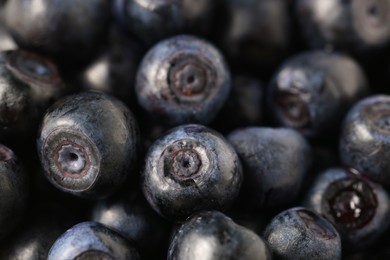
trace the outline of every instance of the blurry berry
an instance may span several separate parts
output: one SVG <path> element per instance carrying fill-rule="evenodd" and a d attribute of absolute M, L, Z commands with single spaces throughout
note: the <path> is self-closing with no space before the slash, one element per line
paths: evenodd
<path fill-rule="evenodd" d="M 205 211 L 194 215 L 183 224 L 175 234 L 172 240 L 168 254 L 168 260 L 196 260 L 200 259 L 217 260 L 223 259 L 228 260 L 240 259 L 241 260 L 267 260 L 271 259 L 271 255 L 267 246 L 261 238 L 252 231 L 233 222 L 230 218 L 219 212 L 215 211 Z"/>
<path fill-rule="evenodd" d="M 273 253 L 276 259 L 305 259 L 332 260 L 341 259 L 341 242 L 339 234 L 333 226 L 327 220 L 304 208 L 293 208 L 282 212 L 275 217 L 267 227 L 265 231 L 264 237 Z"/>
<path fill-rule="evenodd" d="M 323 136 L 329 132 L 333 133 L 337 131 L 342 119 L 349 109 L 357 100 L 365 95 L 368 91 L 367 81 L 363 72 L 359 65 L 349 57 L 342 54 L 314 51 L 297 55 L 285 62 L 275 74 L 269 89 L 268 104 L 277 122 L 281 125 L 296 128 L 304 134 L 310 136 Z"/>
<path fill-rule="evenodd" d="M 340 168 L 331 168 L 321 173 L 313 185 L 306 198 L 306 206 L 312 209 L 312 210 L 328 219 L 336 227 L 347 246 L 355 249 L 355 250 L 371 244 L 387 229 L 390 223 L 390 200 L 388 195 L 384 189 L 379 185 L 373 183 L 355 174 L 346 171 Z"/>
<path fill-rule="evenodd" d="M 109 24 L 111 13 L 110 0 L 37 0 L 9 0 L 5 6 L 4 14 L 4 18 L 9 31 L 18 45 L 24 48 L 36 50 L 52 56 L 75 60 L 82 58 L 92 50 L 105 34 Z"/>
<path fill-rule="evenodd" d="M 43 120 L 38 139 L 38 153 L 47 178 L 54 185 L 63 191 L 79 196 L 94 198 L 105 197 L 121 186 L 130 174 L 131 169 L 134 165 L 137 154 L 138 138 L 138 127 L 134 117 L 129 109 L 122 102 L 101 93 L 85 92 L 62 99 L 53 105 L 47 112 Z"/>
<path fill-rule="evenodd" d="M 206 34 L 209 30 L 215 4 L 216 0 L 199 0 L 195 1 L 189 0 L 168 0 L 164 1 L 158 0 L 144 0 L 140 1 L 134 0 L 114 0 L 114 11 L 115 17 L 122 26 L 127 29 L 148 44 L 153 44 L 158 41 L 173 35 L 185 32 L 188 33 Z"/>
<path fill-rule="evenodd" d="M 390 160 L 386 159 L 390 157 L 390 96 L 386 95 L 377 95 L 366 98 L 355 104 L 346 117 L 343 124 L 342 131 L 340 135 L 340 155 L 342 163 L 348 167 L 354 168 L 363 174 L 385 186 L 390 188 Z"/>
<path fill-rule="evenodd" d="M 282 205 L 292 201 L 296 198 L 299 193 L 302 182 L 311 163 L 311 154 L 310 147 L 306 140 L 295 130 L 283 128 L 271 128 L 250 127 L 239 129 L 229 134 L 228 139 L 236 150 L 242 162 L 244 171 L 244 181 L 242 191 L 242 197 L 239 203 L 249 209 L 257 209 L 263 207 L 273 207 Z"/>
<path fill-rule="evenodd" d="M 192 36 L 182 35 L 170 38 L 160 42 L 151 49 L 142 60 L 136 79 L 136 91 L 139 103 L 154 117 L 166 124 L 175 125 L 186 123 L 207 123 L 213 119 L 223 105 L 227 98 L 230 90 L 230 74 L 222 55 L 214 46 L 204 40 Z"/>
<path fill-rule="evenodd" d="M 125 193 L 121 193 L 117 196 L 111 197 L 98 203 L 93 210 L 92 216 L 92 220 L 101 223 L 115 231 L 136 244 L 142 257 L 146 259 L 155 259 L 165 256 L 168 245 L 164 246 L 164 241 L 168 240 L 168 233 L 170 225 L 152 210 L 141 194 L 133 194 L 129 195 Z"/>
<path fill-rule="evenodd" d="M 1 196 L 0 205 L 0 239 L 6 238 L 17 226 L 27 206 L 27 202 L 29 195 L 28 175 L 23 170 L 20 163 L 12 151 L 8 148 L 0 144 L 0 198 Z"/>
<path fill-rule="evenodd" d="M 351 1 L 339 0 L 297 0 L 296 17 L 298 17 L 299 21 L 307 42 L 311 47 L 320 48 L 327 46 L 331 46 L 337 49 L 353 52 L 365 52 L 377 49 L 382 48 L 388 44 L 390 40 L 390 1 L 386 0 L 355 0 Z"/>
<path fill-rule="evenodd" d="M 47 260 L 76 260 L 99 259 L 117 259 L 136 260 L 140 259 L 137 249 L 121 236 L 103 225 L 95 222 L 83 222 L 71 228 L 58 238 L 51 248 Z"/>
<path fill-rule="evenodd" d="M 236 153 L 229 143 L 219 133 L 200 125 L 185 125 L 173 129 L 167 134 L 155 142 L 147 152 L 145 169 L 142 175 L 142 187 L 149 204 L 161 215 L 172 220 L 183 220 L 191 214 L 201 210 L 224 210 L 237 198 L 242 182 L 242 171 L 241 164 Z"/>

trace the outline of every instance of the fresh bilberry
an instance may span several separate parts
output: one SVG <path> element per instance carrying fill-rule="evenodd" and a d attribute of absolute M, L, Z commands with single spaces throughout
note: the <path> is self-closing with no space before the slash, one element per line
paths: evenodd
<path fill-rule="evenodd" d="M 168 254 L 168 260 L 196 260 L 201 259 L 218 260 L 222 259 L 227 260 L 233 260 L 237 259 L 244 260 L 268 260 L 272 258 L 270 252 L 264 241 L 254 232 L 244 227 L 237 224 L 230 218 L 218 211 L 205 211 L 194 215 L 185 222 L 181 226 L 176 232 L 171 242 Z"/>
<path fill-rule="evenodd" d="M 264 234 L 264 238 L 276 259 L 303 259 L 332 260 L 341 259 L 341 253 L 342 249 L 340 237 L 335 228 L 325 219 L 311 211 L 305 208 L 298 207 L 286 210 L 278 214 L 267 227 Z"/>
<path fill-rule="evenodd" d="M 140 105 L 144 107 L 152 116 L 166 124 L 175 125 L 186 123 L 199 123 L 203 124 L 207 123 L 213 119 L 221 108 L 226 100 L 230 90 L 230 73 L 222 55 L 215 47 L 208 42 L 195 36 L 179 35 L 160 42 L 156 45 L 146 54 L 141 63 L 136 78 L 136 92 Z"/>
<path fill-rule="evenodd" d="M 305 205 L 312 210 L 328 219 L 337 229 L 346 245 L 355 249 L 364 247 L 373 243 L 386 230 L 390 223 L 389 219 L 390 215 L 390 200 L 386 191 L 378 184 L 371 182 L 367 179 L 353 172 L 348 171 L 341 168 L 330 168 L 319 175 L 313 185 L 306 197 Z"/>
<path fill-rule="evenodd" d="M 134 194 L 121 193 L 117 195 L 101 201 L 94 207 L 92 214 L 92 220 L 101 223 L 122 235 L 129 240 L 134 242 L 138 249 L 139 249 L 140 255 L 146 259 L 155 259 L 165 255 L 168 245 L 164 246 L 164 241 L 168 241 L 168 231 L 170 231 L 170 225 L 155 212 L 148 204 L 139 191 Z"/>
<path fill-rule="evenodd" d="M 136 260 L 140 259 L 138 251 L 130 242 L 116 232 L 97 222 L 83 222 L 74 226 L 61 235 L 52 246 L 49 252 L 47 260 L 77 260 L 100 259 L 117 259 Z"/>
<path fill-rule="evenodd" d="M 0 145 L 0 198 L 1 196 L 0 205 L 0 240 L 5 238 L 16 228 L 22 217 L 26 209 L 29 196 L 29 182 L 28 176 L 22 167 L 20 162 L 11 149 L 3 145 Z"/>
<path fill-rule="evenodd" d="M 295 56 L 286 61 L 276 73 L 269 87 L 268 100 L 269 108 L 272 112 L 275 120 L 281 125 L 298 129 L 304 134 L 310 136 L 322 136 L 329 133 L 337 131 L 343 117 L 351 106 L 360 98 L 364 96 L 368 91 L 367 81 L 363 71 L 357 62 L 345 55 L 340 53 L 330 53 L 323 51 L 310 51 Z"/>
<path fill-rule="evenodd" d="M 342 163 L 346 166 L 358 170 L 360 173 L 369 177 L 373 180 L 387 187 L 390 187 L 390 160 L 386 159 L 390 156 L 390 95 L 375 95 L 366 98 L 356 103 L 346 116 L 343 123 L 340 136 L 340 155 Z"/>
<path fill-rule="evenodd" d="M 82 58 L 94 48 L 107 31 L 111 15 L 111 1 L 107 0 L 69 0 L 65 1 L 61 0 L 9 0 L 4 7 L 4 18 L 6 26 L 16 42 L 21 47 L 34 50 L 45 53 L 51 56 L 60 57 L 63 59 L 70 59 L 77 60 Z"/>
<path fill-rule="evenodd" d="M 226 0 L 222 2 L 223 9 L 222 16 L 218 21 L 218 44 L 224 52 L 228 58 L 232 60 L 232 66 L 240 69 L 244 68 L 250 71 L 259 72 L 272 69 L 286 56 L 291 45 L 291 20 L 289 9 L 286 0 Z"/>
<path fill-rule="evenodd" d="M 296 16 L 299 20 L 301 28 L 307 42 L 311 47 L 320 48 L 330 46 L 334 48 L 352 52 L 365 52 L 384 47 L 390 42 L 390 1 L 386 0 L 355 0 L 351 1 L 339 0 L 298 0 L 296 3 Z"/>
<path fill-rule="evenodd" d="M 44 117 L 38 137 L 37 147 L 42 166 L 49 181 L 55 186 L 65 192 L 84 197 L 97 198 L 107 196 L 119 187 L 130 174 L 136 160 L 139 135 L 138 126 L 132 113 L 122 102 L 105 94 L 96 92 L 84 92 L 61 99 L 48 109 Z"/>
<path fill-rule="evenodd" d="M 233 203 L 239 192 L 242 181 L 242 166 L 234 149 L 222 135 L 208 128 L 200 125 L 184 125 L 173 129 L 154 143 L 149 150 L 145 160 L 146 165 L 142 175 L 142 187 L 149 204 L 161 215 L 172 220 L 183 220 L 193 213 L 202 210 L 224 210 Z"/>
<path fill-rule="evenodd" d="M 310 146 L 301 134 L 293 129 L 283 128 L 253 127 L 237 129 L 228 135 L 228 139 L 235 149 L 239 156 L 243 165 L 244 179 L 243 186 L 239 203 L 244 205 L 246 209 L 258 209 L 264 207 L 273 207 L 282 205 L 292 201 L 296 198 L 300 191 L 300 187 L 311 162 L 311 153 Z"/>
<path fill-rule="evenodd" d="M 215 4 L 216 1 L 203 0 L 199 0 L 195 2 L 191 0 L 169 0 L 165 1 L 145 0 L 141 1 L 133 0 L 114 0 L 114 12 L 116 20 L 125 28 L 134 34 L 143 41 L 148 44 L 153 44 L 158 41 L 173 35 L 185 32 L 205 35 L 209 31 Z"/>

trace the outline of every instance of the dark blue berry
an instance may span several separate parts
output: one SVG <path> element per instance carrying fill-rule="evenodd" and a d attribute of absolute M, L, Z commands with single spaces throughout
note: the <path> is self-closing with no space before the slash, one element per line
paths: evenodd
<path fill-rule="evenodd" d="M 30 195 L 29 189 L 28 176 L 23 169 L 20 162 L 15 155 L 13 151 L 3 145 L 0 145 L 0 198 L 1 196 L 0 205 L 0 240 L 5 238 L 16 228 L 20 221 L 27 206 L 28 199 Z"/>
<path fill-rule="evenodd" d="M 190 217 L 176 232 L 171 242 L 168 254 L 168 260 L 193 260 L 202 259 L 217 260 L 221 259 L 232 260 L 238 259 L 245 260 L 267 260 L 271 259 L 271 255 L 267 246 L 261 238 L 252 231 L 235 223 L 227 216 L 217 211 L 204 211 Z"/>
<path fill-rule="evenodd" d="M 173 129 L 167 134 L 156 141 L 147 152 L 145 169 L 142 174 L 142 188 L 148 201 L 157 212 L 168 219 L 177 220 L 183 220 L 193 213 L 202 210 L 223 210 L 228 208 L 237 197 L 242 183 L 242 171 L 241 164 L 233 147 L 218 133 L 201 125 L 185 125 Z"/>
<path fill-rule="evenodd" d="M 236 150 L 242 162 L 244 171 L 244 181 L 242 191 L 242 196 L 240 204 L 244 204 L 247 209 L 257 209 L 263 207 L 271 207 L 283 205 L 294 200 L 300 192 L 300 187 L 311 162 L 311 152 L 310 147 L 306 140 L 296 131 L 291 129 L 283 128 L 250 127 L 239 129 L 229 134 L 228 139 Z"/>
<path fill-rule="evenodd" d="M 310 136 L 322 136 L 330 132 L 333 133 L 337 131 L 343 117 L 351 106 L 360 98 L 366 94 L 368 90 L 367 81 L 363 71 L 357 63 L 352 59 L 342 54 L 334 53 L 330 53 L 323 51 L 313 51 L 297 55 L 286 61 L 276 73 L 269 87 L 268 104 L 276 121 L 281 125 L 296 128 L 304 134 Z"/>
<path fill-rule="evenodd" d="M 47 178 L 54 185 L 63 191 L 79 196 L 94 198 L 104 197 L 116 190 L 130 174 L 130 170 L 134 165 L 137 154 L 139 139 L 138 126 L 130 110 L 120 101 L 102 93 L 86 92 L 67 97 L 54 104 L 47 112 L 43 120 L 38 139 L 38 153 Z"/>
<path fill-rule="evenodd" d="M 341 242 L 339 234 L 333 226 L 325 219 L 305 208 L 297 207 L 299 208 L 292 208 L 282 212 L 275 217 L 267 227 L 264 234 L 265 239 L 273 253 L 276 259 L 307 259 L 330 260 L 341 259 Z"/>
<path fill-rule="evenodd" d="M 390 188 L 390 160 L 386 159 L 390 157 L 390 96 L 386 95 L 375 95 L 362 100 L 354 105 L 345 118 L 340 136 L 340 155 L 342 163 L 348 167 L 354 168 L 363 174 L 385 186 Z"/>
<path fill-rule="evenodd" d="M 74 226 L 59 237 L 55 242 L 51 248 L 47 260 L 76 260 L 99 259 L 117 259 L 136 260 L 140 259 L 137 249 L 123 237 L 101 224 L 94 222 L 84 222 Z"/>
<path fill-rule="evenodd" d="M 362 248 L 375 242 L 378 237 L 386 230 L 390 223 L 389 219 L 390 215 L 390 200 L 386 191 L 380 185 L 375 184 L 355 173 L 349 172 L 340 168 L 331 168 L 321 173 L 317 178 L 306 198 L 306 206 L 329 220 L 336 228 L 339 232 L 346 246 L 356 249 Z"/>
<path fill-rule="evenodd" d="M 230 74 L 226 64 L 222 55 L 215 47 L 208 42 L 199 38 L 192 36 L 183 35 L 170 38 L 160 42 L 151 49 L 142 60 L 138 72 L 136 80 L 136 92 L 140 105 L 144 107 L 152 116 L 166 124 L 175 125 L 186 123 L 199 123 L 204 124 L 212 120 L 221 108 L 228 96 L 230 89 Z"/>

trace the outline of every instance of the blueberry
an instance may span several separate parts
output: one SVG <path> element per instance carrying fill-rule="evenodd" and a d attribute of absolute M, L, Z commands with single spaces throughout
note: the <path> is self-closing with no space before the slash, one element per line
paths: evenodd
<path fill-rule="evenodd" d="M 56 65 L 46 58 L 27 51 L 19 50 L 0 52 L 0 78 L 1 82 L 0 95 L 0 121 L 1 131 L 6 134 L 11 134 L 15 135 L 23 133 L 24 135 L 29 134 L 30 129 L 35 129 L 46 108 L 57 99 L 66 93 L 66 89 Z"/>
<path fill-rule="evenodd" d="M 97 198 L 107 196 L 119 187 L 128 176 L 130 170 L 134 165 L 137 154 L 137 148 L 139 140 L 138 126 L 130 110 L 120 101 L 102 93 L 85 92 L 70 96 L 62 99 L 49 108 L 43 120 L 38 139 L 37 146 L 39 156 L 47 178 L 52 184 L 63 191 L 79 196 L 91 198 Z"/>
<path fill-rule="evenodd" d="M 8 0 L 4 8 L 4 19 L 10 33 L 19 46 L 24 48 L 31 49 L 64 59 L 78 60 L 85 57 L 98 43 L 108 28 L 110 17 L 110 0 L 70 0 L 66 1 L 58 0 L 51 1 L 45 0 Z"/>
<path fill-rule="evenodd" d="M 164 246 L 164 241 L 168 240 L 168 232 L 171 226 L 152 210 L 142 195 L 138 193 L 133 194 L 121 193 L 115 196 L 99 202 L 97 204 L 94 208 L 92 214 L 92 220 L 101 223 L 122 235 L 129 240 L 135 243 L 140 252 L 140 255 L 146 259 L 155 259 L 160 258 L 165 255 L 168 245 Z"/>
<path fill-rule="evenodd" d="M 219 12 L 222 16 L 218 21 L 218 34 L 219 32 L 218 42 L 224 52 L 232 61 L 232 67 L 236 65 L 238 69 L 244 68 L 247 70 L 253 71 L 257 74 L 265 70 L 271 71 L 288 53 L 291 43 L 291 19 L 286 0 L 264 0 L 260 1 L 254 0 L 227 0 L 222 2 L 224 8 Z"/>
<path fill-rule="evenodd" d="M 168 254 L 168 260 L 184 260 L 207 259 L 212 260 L 223 259 L 262 260 L 271 259 L 271 255 L 264 241 L 256 234 L 252 231 L 235 223 L 227 216 L 217 211 L 204 211 L 192 216 L 179 228 L 172 239 Z"/>
<path fill-rule="evenodd" d="M 84 222 L 74 226 L 59 237 L 55 242 L 51 248 L 47 260 L 76 260 L 99 259 L 121 259 L 136 260 L 140 259 L 137 249 L 121 236 L 103 225 L 95 222 Z"/>
<path fill-rule="evenodd" d="M 341 242 L 339 234 L 333 226 L 325 219 L 305 208 L 298 207 L 286 210 L 278 214 L 267 227 L 264 234 L 265 239 L 273 253 L 276 259 L 314 259 L 323 260 L 327 259 L 332 260 L 337 259 L 341 259 Z"/>
<path fill-rule="evenodd" d="M 202 210 L 223 210 L 232 204 L 239 192 L 242 181 L 242 171 L 241 164 L 233 148 L 220 134 L 206 127 L 199 125 L 184 125 L 173 129 L 151 146 L 145 159 L 146 165 L 141 177 L 143 191 L 149 203 L 160 215 L 172 220 L 183 220 L 194 212 Z"/>
<path fill-rule="evenodd" d="M 337 131 L 343 117 L 351 106 L 360 98 L 364 96 L 368 91 L 367 81 L 361 68 L 354 60 L 343 54 L 337 53 L 330 53 L 323 51 L 311 51 L 294 56 L 284 63 L 276 73 L 269 87 L 268 104 L 276 121 L 281 125 L 296 128 L 306 135 L 319 137 L 329 133 Z"/>
<path fill-rule="evenodd" d="M 114 0 L 114 11 L 115 17 L 120 24 L 148 44 L 153 44 L 160 40 L 179 33 L 195 33 L 206 34 L 210 27 L 210 23 L 213 16 L 214 7 L 216 1 L 200 0 L 195 2 L 190 0 L 171 0 L 165 1 L 145 0 L 141 1 L 133 0 Z"/>
<path fill-rule="evenodd" d="M 361 53 L 377 49 L 382 48 L 388 44 L 390 39 L 390 2 L 386 0 L 358 0 L 352 1 L 330 0 L 297 0 L 296 16 L 299 20 L 300 24 L 306 40 L 311 47 L 321 48 L 327 46 L 331 46 L 337 49 Z"/>
<path fill-rule="evenodd" d="M 199 123 L 204 124 L 212 120 L 221 108 L 228 96 L 230 89 L 230 74 L 226 64 L 222 55 L 215 47 L 205 40 L 193 36 L 181 35 L 161 41 L 150 50 L 143 59 L 138 71 L 136 81 L 136 93 L 140 104 L 153 116 L 166 124 L 175 125 L 186 123 Z"/>
<path fill-rule="evenodd" d="M 389 219 L 390 215 L 390 202 L 389 197 L 385 190 L 379 185 L 373 183 L 357 174 L 338 168 L 330 168 L 320 174 L 307 195 L 305 204 L 314 211 L 328 219 L 331 223 L 335 225 L 347 247 L 356 249 L 360 249 L 374 243 L 379 236 L 386 230 L 390 223 Z"/>
<path fill-rule="evenodd" d="M 387 187 L 390 187 L 390 175 L 388 174 L 390 170 L 390 163 L 387 159 L 390 155 L 390 130 L 389 126 L 390 114 L 390 96 L 386 95 L 374 95 L 366 98 L 355 104 L 346 117 L 343 124 L 340 136 L 340 155 L 342 163 L 347 166 L 355 169 L 374 180 Z"/>
<path fill-rule="evenodd" d="M 295 130 L 284 128 L 249 127 L 239 129 L 228 135 L 228 139 L 237 152 L 241 160 L 244 171 L 244 181 L 242 191 L 242 197 L 240 201 L 247 209 L 258 209 L 264 207 L 273 207 L 282 205 L 292 201 L 297 197 L 303 180 L 311 162 L 311 152 L 310 147 L 306 140 Z"/>
<path fill-rule="evenodd" d="M 0 205 L 0 240 L 6 238 L 18 225 L 28 204 L 29 192 L 28 176 L 23 169 L 20 162 L 15 155 L 13 151 L 3 145 L 0 145 L 0 198 L 1 196 Z"/>

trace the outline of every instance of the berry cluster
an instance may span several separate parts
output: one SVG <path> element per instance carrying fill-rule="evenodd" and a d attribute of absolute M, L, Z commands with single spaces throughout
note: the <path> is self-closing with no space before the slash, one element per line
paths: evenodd
<path fill-rule="evenodd" d="M 126 259 L 212 260 L 325 259 L 388 259 L 390 254 L 387 236 L 390 232 L 390 120 L 390 63 L 390 0 L 35 0 L 0 0 L 0 259 L 38 260 Z"/>

